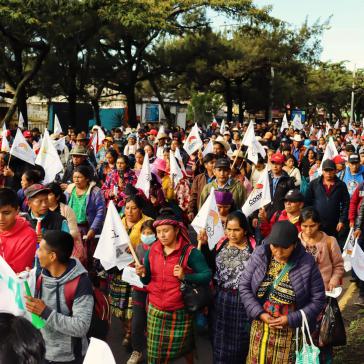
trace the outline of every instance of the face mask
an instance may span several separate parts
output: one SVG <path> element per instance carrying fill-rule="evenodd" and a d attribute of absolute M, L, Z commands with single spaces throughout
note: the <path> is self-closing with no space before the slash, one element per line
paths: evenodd
<path fill-rule="evenodd" d="M 151 245 L 154 241 L 155 243 L 156 239 L 155 234 L 149 235 L 147 235 L 141 234 L 141 240 L 144 244 L 149 245 Z"/>

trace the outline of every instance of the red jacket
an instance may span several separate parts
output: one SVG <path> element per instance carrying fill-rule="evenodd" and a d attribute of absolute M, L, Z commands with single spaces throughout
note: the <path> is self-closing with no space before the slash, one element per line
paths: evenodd
<path fill-rule="evenodd" d="M 0 232 L 0 254 L 15 272 L 15 273 L 19 273 L 25 270 L 26 266 L 30 268 L 33 266 L 36 251 L 37 237 L 35 232 L 31 227 L 28 221 L 27 221 L 22 217 L 17 216 L 15 225 L 13 226 L 11 230 Z"/>
<path fill-rule="evenodd" d="M 348 217 L 350 223 L 355 223 L 356 218 L 358 215 L 359 210 L 364 194 L 364 185 L 362 182 L 355 190 L 350 200 L 349 211 Z"/>
<path fill-rule="evenodd" d="M 278 221 L 288 220 L 288 216 L 286 210 L 282 210 L 284 211 L 278 211 L 273 214 L 270 220 L 271 221 L 262 221 L 260 224 L 260 230 L 263 237 L 267 237 L 270 233 L 273 225 Z M 300 221 L 297 221 L 295 225 L 300 233 L 301 230 Z M 277 214 L 281 214 L 278 217 Z"/>
<path fill-rule="evenodd" d="M 160 310 L 167 311 L 174 311 L 183 308 L 184 304 L 180 289 L 180 280 L 173 276 L 174 266 L 178 265 L 181 254 L 182 248 L 184 244 L 180 246 L 165 258 L 162 245 L 158 240 L 152 246 L 149 253 L 149 260 L 151 275 L 151 280 L 147 287 L 149 295 L 149 302 Z M 187 249 L 182 266 L 186 274 L 192 273 L 191 269 L 187 267 L 188 257 L 193 247 L 192 245 Z"/>

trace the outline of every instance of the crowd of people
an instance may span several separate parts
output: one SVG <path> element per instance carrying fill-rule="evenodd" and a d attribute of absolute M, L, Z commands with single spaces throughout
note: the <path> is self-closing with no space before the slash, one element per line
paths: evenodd
<path fill-rule="evenodd" d="M 38 278 L 34 297 L 27 297 L 26 309 L 44 319 L 46 324 L 30 341 L 23 344 L 34 361 L 14 361 L 20 351 L 13 346 L 14 340 L 25 340 L 21 333 L 30 325 L 9 314 L 0 314 L 0 333 L 7 331 L 7 336 L 0 335 L 0 363 L 81 363 L 86 353 L 96 300 L 94 290 L 96 286 L 108 298 L 112 315 L 120 321 L 120 344 L 132 353 L 126 363 L 168 363 L 183 356 L 188 364 L 194 362 L 196 323 L 208 334 L 212 346 L 213 364 L 295 363 L 296 329 L 302 325 L 301 309 L 306 314 L 316 346 L 320 347 L 320 363 L 333 363 L 333 347 L 320 343 L 320 327 L 327 300 L 325 293 L 343 284 L 344 264 L 341 252 L 351 227 L 362 246 L 361 234 L 364 223 L 364 132 L 361 125 L 345 123 L 328 127 L 328 123 L 305 123 L 299 131 L 291 127 L 282 129 L 279 121 L 255 123 L 255 135 L 267 155 L 259 155 L 256 164 L 247 158 L 247 146 L 241 143 L 249 123 L 224 123 L 224 128 L 215 121 L 199 128 L 203 146 L 190 155 L 182 148 L 191 127 L 157 128 L 151 122 L 136 129 L 122 127 L 104 131 L 105 137 L 97 149 L 90 141 L 99 128 L 78 132 L 70 127 L 67 134 L 52 134 L 54 142 L 65 136 L 65 147 L 59 151 L 65 169 L 50 183 L 44 185 L 45 170 L 37 165 L 31 165 L 5 152 L 0 152 L 0 254 L 17 274 L 36 266 Z M 94 254 L 111 200 L 117 209 L 139 261 L 133 264 L 144 287 L 133 286 L 123 280 L 123 271 L 115 267 L 106 271 Z M 211 251 L 206 231 L 194 232 L 191 223 L 213 189 L 225 233 Z M 243 215 L 242 207 L 268 167 L 271 202 L 248 216 Z M 194 313 L 186 309 L 180 282 L 210 288 L 211 299 L 208 305 Z M 149 196 L 136 186 L 145 158 L 151 163 L 151 175 Z M 41 134 L 37 128 L 23 131 L 26 141 L 35 151 L 39 151 Z M 171 174 L 171 157 L 175 159 L 184 175 L 176 184 Z M 334 144 L 338 152 L 335 157 L 325 158 L 324 153 L 329 142 Z M 352 274 L 361 289 L 357 305 L 364 306 L 364 283 Z M 15 134 L 14 130 L 4 135 L 11 146 Z M 70 287 L 74 285 L 70 300 Z"/>

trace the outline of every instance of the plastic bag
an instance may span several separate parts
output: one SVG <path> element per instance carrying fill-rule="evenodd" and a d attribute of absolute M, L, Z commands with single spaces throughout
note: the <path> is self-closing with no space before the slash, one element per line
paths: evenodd
<path fill-rule="evenodd" d="M 311 336 L 309 327 L 306 316 L 303 310 L 300 310 L 302 317 L 302 327 L 301 325 L 302 341 L 303 343 L 301 351 L 298 350 L 298 346 L 299 328 L 296 329 L 296 359 L 295 364 L 320 364 L 319 357 L 320 349 L 313 344 L 313 341 Z M 310 343 L 307 342 L 305 330 L 307 331 Z"/>
<path fill-rule="evenodd" d="M 335 298 L 329 297 L 328 299 L 328 303 L 325 309 L 321 323 L 319 337 L 319 346 L 342 346 L 346 345 L 346 333 L 344 324 L 340 309 L 337 301 Z"/>

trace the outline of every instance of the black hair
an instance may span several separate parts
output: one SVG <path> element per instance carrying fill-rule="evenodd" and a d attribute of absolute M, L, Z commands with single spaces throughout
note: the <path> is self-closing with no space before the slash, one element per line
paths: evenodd
<path fill-rule="evenodd" d="M 204 156 L 203 160 L 203 164 L 208 163 L 212 161 L 217 159 L 217 158 L 216 154 L 212 153 L 208 153 Z"/>
<path fill-rule="evenodd" d="M 106 153 L 105 155 L 108 154 L 110 154 L 113 158 L 116 163 L 117 157 L 118 159 L 118 154 L 115 149 L 111 148 L 109 148 Z"/>
<path fill-rule="evenodd" d="M 151 220 L 146 220 L 142 225 L 140 231 L 143 232 L 146 228 L 151 229 L 156 235 L 156 228 L 153 226 L 154 220 L 150 219 Z"/>
<path fill-rule="evenodd" d="M 311 219 L 314 222 L 319 224 L 321 223 L 321 219 L 319 214 L 317 210 L 313 207 L 310 206 L 303 209 L 302 210 L 300 214 L 299 221 L 300 223 L 304 223 L 306 221 Z"/>
<path fill-rule="evenodd" d="M 66 203 L 66 198 L 61 187 L 60 188 L 60 184 L 55 182 L 52 182 L 45 186 L 50 189 L 53 194 L 55 195 L 59 202 L 64 203 Z"/>
<path fill-rule="evenodd" d="M 294 167 L 297 167 L 297 161 L 295 157 L 291 154 L 287 155 L 285 158 L 285 162 L 286 162 L 290 159 L 292 159 L 294 162 Z"/>
<path fill-rule="evenodd" d="M 156 220 L 166 220 L 166 219 L 178 221 L 182 221 L 181 216 L 177 215 L 173 209 L 169 207 L 164 207 L 159 210 L 159 214 Z"/>
<path fill-rule="evenodd" d="M 245 215 L 239 209 L 228 214 L 227 218 L 226 219 L 226 225 L 227 227 L 228 222 L 234 220 L 238 222 L 240 227 L 246 232 L 247 240 L 250 252 L 251 251 L 253 251 L 250 240 L 250 229 L 248 221 Z"/>
<path fill-rule="evenodd" d="M 145 203 L 144 199 L 140 195 L 134 194 L 129 196 L 128 196 L 126 200 L 126 205 L 129 202 L 134 202 L 136 206 L 140 209 L 143 209 L 145 207 Z"/>
<path fill-rule="evenodd" d="M 119 156 L 118 156 L 117 160 L 122 159 L 127 166 L 127 169 L 129 169 L 131 165 L 131 163 L 129 157 L 125 155 L 121 155 Z"/>
<path fill-rule="evenodd" d="M 144 149 L 140 148 L 136 150 L 135 154 L 138 153 L 142 155 L 144 157 L 145 156 L 145 152 Z"/>
<path fill-rule="evenodd" d="M 23 172 L 23 176 L 25 177 L 27 181 L 32 183 L 35 184 L 40 183 L 44 178 L 44 174 L 43 176 L 42 171 L 37 168 L 29 168 Z M 43 171 L 44 173 L 44 168 Z"/>
<path fill-rule="evenodd" d="M 45 357 L 45 343 L 40 331 L 35 328 L 27 319 L 8 313 L 0 313 L 0 364 L 42 364 Z"/>
<path fill-rule="evenodd" d="M 45 230 L 47 231 L 43 234 L 43 238 L 46 242 L 50 249 L 56 253 L 58 261 L 63 264 L 67 264 L 72 254 L 74 244 L 73 237 L 68 233 L 63 231 L 55 230 Z"/>
<path fill-rule="evenodd" d="M 5 206 L 9 206 L 13 207 L 17 209 L 19 206 L 18 200 L 16 192 L 9 188 L 0 188 L 0 208 Z"/>
<path fill-rule="evenodd" d="M 81 174 L 87 179 L 90 181 L 93 179 L 93 175 L 92 171 L 90 167 L 86 165 L 80 165 L 76 167 L 75 167 L 73 171 L 73 175 L 77 172 Z"/>

